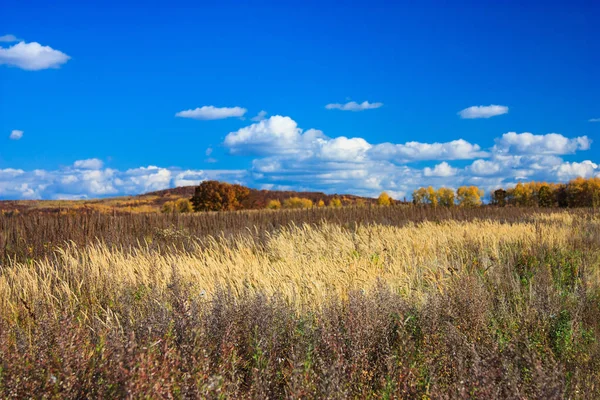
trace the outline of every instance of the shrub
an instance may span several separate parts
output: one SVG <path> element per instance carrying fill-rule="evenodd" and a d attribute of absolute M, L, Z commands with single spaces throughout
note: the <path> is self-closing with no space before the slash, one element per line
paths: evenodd
<path fill-rule="evenodd" d="M 273 200 L 269 200 L 266 207 L 268 209 L 280 209 L 281 207 L 281 203 L 280 201 L 276 199 L 271 199 Z"/>
<path fill-rule="evenodd" d="M 314 205 L 310 199 L 301 198 L 297 197 L 292 197 L 283 201 L 283 208 L 291 209 L 304 208 L 310 208 Z"/>
<path fill-rule="evenodd" d="M 171 213 L 175 212 L 176 208 L 175 202 L 173 201 L 168 201 L 164 203 L 161 209 L 161 212 L 164 213 Z"/>
<path fill-rule="evenodd" d="M 175 203 L 176 210 L 181 213 L 186 213 L 193 212 L 193 207 L 189 199 L 181 198 L 182 199 L 178 199 Z"/>
<path fill-rule="evenodd" d="M 331 199 L 329 203 L 329 206 L 334 208 L 338 208 L 342 207 L 342 203 L 340 199 L 336 197 L 335 197 Z"/>

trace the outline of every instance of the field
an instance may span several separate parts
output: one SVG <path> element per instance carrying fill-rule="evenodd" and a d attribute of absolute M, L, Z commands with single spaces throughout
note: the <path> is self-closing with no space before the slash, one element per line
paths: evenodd
<path fill-rule="evenodd" d="M 600 217 L 593 209 L 474 208 L 395 206 L 185 214 L 62 214 L 0 215 L 0 398 L 376 398 L 516 398 L 600 398 Z"/>

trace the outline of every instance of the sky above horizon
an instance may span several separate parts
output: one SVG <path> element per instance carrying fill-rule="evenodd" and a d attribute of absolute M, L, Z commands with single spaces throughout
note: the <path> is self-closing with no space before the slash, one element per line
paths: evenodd
<path fill-rule="evenodd" d="M 215 179 L 262 189 L 308 190 L 374 196 L 384 190 L 400 200 L 420 186 L 451 187 L 476 184 L 487 191 L 516 184 L 519 180 L 559 182 L 600 175 L 600 72 L 600 3 L 596 1 L 517 2 L 433 1 L 409 2 L 373 1 L 233 2 L 137 2 L 125 1 L 82 2 L 58 0 L 52 2 L 5 0 L 0 7 L 0 199 L 77 199 L 136 194 Z"/>

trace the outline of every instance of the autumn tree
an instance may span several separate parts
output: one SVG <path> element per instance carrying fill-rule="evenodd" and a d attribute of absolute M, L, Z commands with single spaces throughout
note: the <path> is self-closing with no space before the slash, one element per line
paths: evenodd
<path fill-rule="evenodd" d="M 457 199 L 459 205 L 465 207 L 472 207 L 481 205 L 482 201 L 481 199 L 484 194 L 483 190 L 478 188 L 477 186 L 462 186 L 457 189 L 456 195 Z"/>
<path fill-rule="evenodd" d="M 553 191 L 550 186 L 544 185 L 539 188 L 539 190 L 537 194 L 538 204 L 541 207 L 553 207 L 555 204 L 555 196 Z"/>
<path fill-rule="evenodd" d="M 176 208 L 175 203 L 174 201 L 168 201 L 164 203 L 161 209 L 161 212 L 164 213 L 171 213 L 175 212 Z"/>
<path fill-rule="evenodd" d="M 181 198 L 175 201 L 175 206 L 176 210 L 180 213 L 188 213 L 193 212 L 193 207 L 189 199 L 185 198 Z"/>
<path fill-rule="evenodd" d="M 390 196 L 385 192 L 382 192 L 379 196 L 377 200 L 377 204 L 383 206 L 388 206 L 392 204 L 392 200 Z"/>
<path fill-rule="evenodd" d="M 491 193 L 491 204 L 494 205 L 498 206 L 503 207 L 507 205 L 507 191 L 501 188 L 500 188 Z"/>
<path fill-rule="evenodd" d="M 450 207 L 454 205 L 455 197 L 454 191 L 453 190 L 448 188 L 442 187 L 436 192 L 436 196 L 437 202 L 440 206 Z"/>
<path fill-rule="evenodd" d="M 292 197 L 283 201 L 283 208 L 293 209 L 298 208 L 311 208 L 313 204 L 311 200 L 309 199 L 296 197 Z"/>
<path fill-rule="evenodd" d="M 418 205 L 422 205 L 427 203 L 427 189 L 426 189 L 422 187 L 412 192 L 414 193 L 413 194 L 413 204 Z"/>
<path fill-rule="evenodd" d="M 276 199 L 271 199 L 273 200 L 269 200 L 266 207 L 268 209 L 280 209 L 281 207 L 281 203 L 280 201 Z"/>
<path fill-rule="evenodd" d="M 438 199 L 436 190 L 431 186 L 430 186 L 426 189 L 426 193 L 425 198 L 427 203 L 435 207 L 438 205 Z"/>
<path fill-rule="evenodd" d="M 329 206 L 334 208 L 338 208 L 342 207 L 342 203 L 340 199 L 337 197 L 333 197 L 329 202 Z"/>
<path fill-rule="evenodd" d="M 234 210 L 240 208 L 240 202 L 238 196 L 243 197 L 247 189 L 239 185 L 231 185 L 227 183 L 212 180 L 210 181 L 204 181 L 195 189 L 195 193 L 191 200 L 195 211 L 221 211 Z"/>

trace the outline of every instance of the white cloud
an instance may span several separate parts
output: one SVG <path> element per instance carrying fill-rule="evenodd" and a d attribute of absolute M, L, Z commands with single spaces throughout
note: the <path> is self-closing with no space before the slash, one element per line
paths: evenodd
<path fill-rule="evenodd" d="M 8 137 L 12 140 L 20 140 L 22 137 L 24 133 L 22 130 L 12 130 L 10 136 Z"/>
<path fill-rule="evenodd" d="M 494 153 L 503 154 L 552 154 L 561 155 L 574 153 L 579 150 L 589 150 L 592 141 L 587 136 L 583 136 L 570 139 L 560 134 L 555 133 L 551 133 L 543 135 L 535 135 L 529 132 L 518 134 L 515 132 L 509 132 L 502 135 L 502 137 L 496 140 L 496 144 L 493 149 Z"/>
<path fill-rule="evenodd" d="M 54 170 L 40 170 L 26 171 L 19 169 L 0 169 L 0 199 L 23 199 L 92 198 L 96 197 L 138 194 L 177 186 L 194 185 L 205 179 L 219 179 L 231 182 L 241 181 L 248 176 L 248 172 L 244 170 L 182 170 L 175 168 L 162 168 L 154 166 L 141 167 L 123 171 L 109 168 L 90 169 L 81 166 L 98 167 L 92 163 L 87 163 L 91 160 L 80 160 L 86 162 Z"/>
<path fill-rule="evenodd" d="M 469 159 L 488 156 L 487 152 L 481 150 L 480 146 L 476 144 L 472 144 L 462 139 L 458 139 L 450 142 L 442 143 L 431 143 L 409 142 L 402 144 L 385 143 L 374 146 L 371 150 L 372 157 L 382 160 L 387 160 L 399 163 L 403 163 L 421 160 L 446 160 Z"/>
<path fill-rule="evenodd" d="M 466 119 L 488 118 L 508 113 L 508 107 L 499 105 L 491 105 L 487 106 L 472 106 L 461 110 L 458 114 L 461 118 Z"/>
<path fill-rule="evenodd" d="M 389 161 L 398 164 L 423 160 L 443 160 L 470 159 L 489 156 L 487 152 L 481 150 L 480 146 L 461 139 L 445 143 L 428 143 L 410 142 L 403 144 L 386 143 L 373 145 L 361 138 L 349 138 L 342 136 L 335 138 L 329 138 L 322 131 L 311 129 L 304 131 L 298 127 L 296 122 L 289 117 L 279 116 L 274 116 L 231 133 L 226 136 L 224 144 L 232 154 L 247 154 L 263 156 L 270 155 L 293 155 L 301 159 L 316 158 L 324 160 L 361 162 L 367 159 L 379 161 Z"/>
<path fill-rule="evenodd" d="M 8 43 L 22 41 L 15 36 L 11 34 L 7 34 L 7 35 L 0 36 L 0 42 L 3 42 Z"/>
<path fill-rule="evenodd" d="M 233 117 L 242 117 L 248 111 L 244 108 L 240 107 L 216 107 L 212 106 L 204 106 L 199 108 L 186 110 L 176 113 L 177 117 L 189 118 L 201 120 L 212 120 L 223 119 Z"/>
<path fill-rule="evenodd" d="M 458 170 L 452 167 L 446 162 L 441 163 L 436 165 L 433 169 L 428 167 L 424 168 L 423 172 L 425 176 L 430 177 L 448 177 L 456 175 Z"/>
<path fill-rule="evenodd" d="M 74 162 L 74 167 L 80 169 L 95 169 L 93 170 L 101 169 L 103 166 L 103 161 L 100 161 L 102 160 L 96 158 L 92 158 L 92 159 L 79 160 Z"/>
<path fill-rule="evenodd" d="M 563 181 L 579 177 L 589 178 L 594 176 L 598 176 L 600 172 L 597 164 L 589 160 L 579 162 L 566 162 L 555 168 L 554 171 L 558 179 Z"/>
<path fill-rule="evenodd" d="M 11 66 L 15 66 L 22 69 L 33 71 L 51 68 L 58 68 L 69 60 L 69 56 L 62 52 L 54 49 L 48 46 L 43 46 L 36 42 L 24 43 L 26 42 L 20 42 L 7 48 L 0 47 L 0 65 L 5 64 Z"/>
<path fill-rule="evenodd" d="M 592 118 L 587 121 L 591 122 L 600 122 L 600 118 Z"/>
<path fill-rule="evenodd" d="M 320 139 L 317 143 L 319 147 L 315 154 L 322 159 L 336 161 L 357 162 L 361 162 L 365 160 L 367 152 L 372 146 L 362 138 L 347 138 L 343 136 L 327 140 Z"/>
<path fill-rule="evenodd" d="M 262 110 L 254 117 L 250 119 L 253 121 L 258 122 L 263 120 L 266 118 L 267 112 L 263 110 Z"/>
<path fill-rule="evenodd" d="M 308 149 L 320 140 L 324 140 L 325 137 L 322 132 L 315 130 L 308 130 L 304 134 L 295 121 L 288 117 L 276 115 L 228 134 L 225 139 L 224 144 L 229 149 L 232 154 L 255 154 L 259 155 L 278 154 L 297 154 Z"/>
<path fill-rule="evenodd" d="M 478 185 L 488 193 L 499 187 L 510 187 L 520 180 L 553 181 L 566 181 L 578 176 L 599 176 L 599 165 L 589 160 L 566 163 L 560 155 L 589 148 L 591 141 L 585 137 L 567 138 L 561 135 L 506 134 L 496 140 L 490 151 L 483 151 L 480 145 L 460 139 L 442 143 L 423 143 L 419 142 L 370 144 L 364 138 L 340 136 L 332 138 L 315 129 L 302 130 L 291 117 L 273 116 L 228 134 L 223 144 L 231 154 L 254 155 L 249 170 L 186 170 L 148 166 L 123 171 L 104 167 L 99 159 L 80 160 L 70 166 L 51 171 L 40 170 L 24 171 L 16 168 L 0 170 L 0 198 L 47 198 L 84 196 L 91 197 L 140 193 L 185 185 L 194 185 L 205 179 L 216 179 L 263 188 L 305 190 L 376 196 L 384 190 L 396 198 L 409 197 L 413 190 L 421 186 L 448 187 L 455 188 L 462 185 Z M 209 162 L 213 153 L 211 145 L 205 152 Z M 470 164 L 451 160 L 473 160 Z"/>
<path fill-rule="evenodd" d="M 335 103 L 328 104 L 324 107 L 327 109 L 337 109 L 345 111 L 362 111 L 370 109 L 374 109 L 382 107 L 383 103 L 378 102 L 372 103 L 365 101 L 361 103 L 353 102 L 355 101 L 351 101 L 345 104 Z"/>
<path fill-rule="evenodd" d="M 474 161 L 468 168 L 471 173 L 476 176 L 486 176 L 495 175 L 502 171 L 504 167 L 502 164 L 496 161 L 492 161 L 479 159 Z"/>

